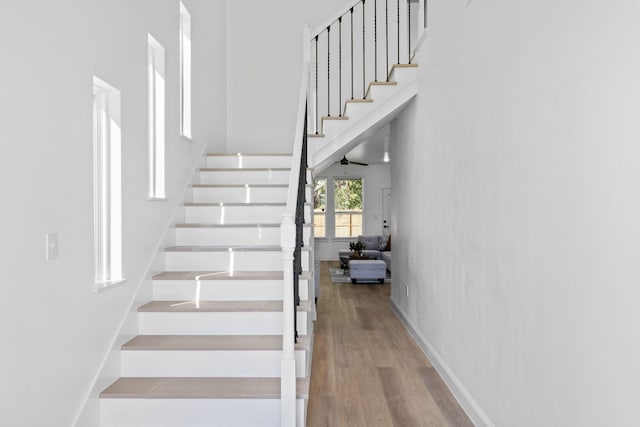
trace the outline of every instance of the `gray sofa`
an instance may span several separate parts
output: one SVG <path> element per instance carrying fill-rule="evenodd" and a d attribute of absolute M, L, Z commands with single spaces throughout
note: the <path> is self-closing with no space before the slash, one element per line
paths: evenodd
<path fill-rule="evenodd" d="M 368 255 L 376 259 L 384 261 L 388 270 L 391 271 L 391 261 L 392 259 L 390 241 L 391 240 L 390 236 L 385 237 L 380 235 L 371 235 L 367 236 L 361 235 L 356 239 L 364 243 L 365 247 L 362 254 Z M 339 256 L 347 256 L 351 254 L 351 250 L 339 250 Z"/>

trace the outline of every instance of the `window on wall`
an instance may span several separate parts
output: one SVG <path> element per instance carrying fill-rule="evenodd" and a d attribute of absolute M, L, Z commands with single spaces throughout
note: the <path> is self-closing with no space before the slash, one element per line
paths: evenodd
<path fill-rule="evenodd" d="M 363 204 L 363 178 L 341 178 L 334 180 L 334 189 L 335 237 L 356 237 L 362 234 Z"/>
<path fill-rule="evenodd" d="M 94 265 L 96 289 L 101 289 L 113 283 L 123 280 L 122 262 L 121 191 L 121 161 L 120 92 L 95 76 L 93 82 L 93 141 L 94 197 Z"/>
<path fill-rule="evenodd" d="M 165 52 L 163 46 L 149 34 L 148 36 L 148 134 L 149 156 L 149 198 L 154 199 L 162 199 L 166 198 L 165 189 L 165 75 Z"/>
<path fill-rule="evenodd" d="M 181 134 L 188 138 L 192 137 L 192 112 L 191 110 L 192 99 L 191 60 L 191 17 L 188 11 L 182 2 L 180 2 L 180 124 Z"/>
<path fill-rule="evenodd" d="M 326 237 L 326 220 L 327 198 L 327 179 L 325 178 L 314 180 L 314 237 L 322 238 Z"/>

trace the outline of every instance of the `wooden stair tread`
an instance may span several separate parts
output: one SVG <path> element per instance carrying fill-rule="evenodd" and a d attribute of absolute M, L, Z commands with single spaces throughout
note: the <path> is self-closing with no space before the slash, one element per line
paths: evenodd
<path fill-rule="evenodd" d="M 282 350 L 283 335 L 140 335 L 135 337 L 122 346 L 122 350 L 135 351 L 261 351 Z M 295 346 L 297 350 L 308 350 L 310 346 L 310 336 L 300 336 Z"/>
<path fill-rule="evenodd" d="M 193 187 L 196 188 L 288 188 L 288 184 L 194 184 Z"/>
<path fill-rule="evenodd" d="M 320 119 L 323 120 L 347 120 L 350 118 L 346 116 L 324 116 Z"/>
<path fill-rule="evenodd" d="M 192 378 L 140 377 L 124 377 L 117 380 L 100 394 L 100 398 L 111 399 L 115 398 L 152 399 L 280 399 L 280 378 L 223 378 L 219 377 L 209 378 L 196 377 Z M 307 399 L 309 392 L 309 378 L 297 379 L 297 397 Z"/>
<path fill-rule="evenodd" d="M 201 312 L 282 312 L 283 306 L 282 301 L 201 301 L 197 303 L 194 301 L 152 301 L 138 308 L 138 312 L 153 312 L 176 313 Z M 298 307 L 298 311 L 302 312 L 311 310 L 309 301 L 302 301 Z"/>
<path fill-rule="evenodd" d="M 372 99 L 365 99 L 356 98 L 352 99 L 349 99 L 344 102 L 348 103 L 372 103 L 375 101 Z"/>
<path fill-rule="evenodd" d="M 255 207 L 253 206 L 262 207 L 286 207 L 286 203 L 256 202 L 221 202 L 217 203 L 213 202 L 205 202 L 197 203 L 192 202 L 188 203 L 184 203 L 184 206 L 189 207 L 219 207 L 223 206 L 228 207 Z M 306 205 L 310 205 L 312 203 L 305 203 Z"/>
<path fill-rule="evenodd" d="M 281 226 L 281 223 L 269 223 L 261 224 L 249 223 L 245 224 L 241 223 L 237 224 L 224 224 L 202 223 L 182 223 L 180 224 L 175 224 L 175 228 L 252 228 L 250 227 L 259 228 L 277 228 Z M 311 227 L 311 224 L 304 224 L 303 227 Z"/>
<path fill-rule="evenodd" d="M 204 167 L 206 168 L 200 168 L 199 171 L 206 172 L 257 172 L 280 171 L 289 171 L 292 169 L 290 168 L 276 167 L 272 168 L 264 167 L 257 167 L 235 168 L 210 168 Z"/>
<path fill-rule="evenodd" d="M 202 280 L 283 280 L 283 271 L 237 271 L 232 274 L 227 271 L 166 271 L 153 276 L 153 280 Z M 310 279 L 310 272 L 303 272 L 300 279 Z"/>
<path fill-rule="evenodd" d="M 153 276 L 153 280 L 283 280 L 283 271 L 237 271 L 232 274 L 227 271 L 166 271 Z"/>
<path fill-rule="evenodd" d="M 256 157 L 272 157 L 287 156 L 291 157 L 293 155 L 290 153 L 207 153 L 206 155 L 209 157 L 247 157 L 251 156 Z"/>
<path fill-rule="evenodd" d="M 165 248 L 165 252 L 281 252 L 282 248 L 279 246 L 253 246 L 245 245 L 231 246 L 197 245 L 183 245 L 181 246 L 173 246 Z M 310 248 L 306 246 L 300 249 L 305 252 L 310 251 Z"/>
<path fill-rule="evenodd" d="M 184 203 L 184 207 L 286 207 L 286 203 L 282 202 L 278 202 L 274 203 L 270 202 L 190 202 L 188 203 Z M 305 206 L 312 206 L 312 202 L 305 202 Z"/>

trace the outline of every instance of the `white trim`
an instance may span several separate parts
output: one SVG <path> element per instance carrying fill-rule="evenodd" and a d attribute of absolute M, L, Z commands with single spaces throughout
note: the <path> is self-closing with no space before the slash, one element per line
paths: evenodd
<path fill-rule="evenodd" d="M 179 88 L 180 86 L 180 135 L 186 138 L 190 141 L 192 140 L 192 48 L 192 26 L 191 15 L 181 0 L 179 4 L 180 12 L 179 31 L 180 73 L 179 77 L 180 81 Z"/>
<path fill-rule="evenodd" d="M 179 210 L 183 207 L 184 201 L 188 193 L 188 188 L 196 179 L 200 164 L 206 164 L 206 153 L 207 145 L 203 144 L 199 154 L 196 157 L 191 173 L 184 184 L 182 191 L 182 197 L 177 198 L 172 212 L 164 228 L 164 231 L 158 240 L 152 252 L 152 254 L 144 270 L 145 274 L 137 284 L 136 290 L 118 326 L 114 335 L 109 344 L 108 349 L 104 354 L 99 366 L 85 394 L 76 414 L 72 425 L 76 426 L 83 415 L 91 398 L 97 398 L 100 391 L 95 389 L 100 385 L 99 381 L 107 365 L 112 361 L 115 356 L 119 365 L 121 347 L 120 340 L 123 329 L 132 316 L 137 319 L 138 311 L 134 308 L 139 304 L 138 297 L 144 283 L 151 279 L 151 269 L 158 256 L 163 255 L 167 234 L 174 231 L 173 224 Z"/>
<path fill-rule="evenodd" d="M 120 91 L 94 75 L 93 80 L 93 170 L 94 228 L 94 292 L 124 280 L 122 252 L 122 241 L 121 142 L 121 96 Z"/>
<path fill-rule="evenodd" d="M 123 278 L 117 280 L 101 282 L 96 282 L 94 285 L 93 293 L 99 293 L 111 288 L 117 285 L 125 283 L 127 280 L 127 278 Z"/>
<path fill-rule="evenodd" d="M 324 25 L 317 26 L 310 34 L 310 36 L 308 39 L 309 43 L 316 35 L 318 35 L 323 31 L 330 25 L 334 23 L 342 16 L 348 13 L 352 7 L 353 9 L 361 3 L 361 0 L 356 0 L 338 10 L 338 11 L 327 20 L 326 20 Z"/>
<path fill-rule="evenodd" d="M 408 316 L 395 300 L 391 296 L 390 303 L 392 308 L 407 330 L 430 361 L 436 370 L 448 387 L 453 395 L 472 421 L 476 427 L 495 427 L 491 420 L 484 412 L 478 403 L 471 394 L 448 366 L 440 355 L 424 336 L 418 330 Z"/>
<path fill-rule="evenodd" d="M 152 199 L 161 199 L 166 197 L 165 160 L 165 146 L 166 108 L 165 93 L 166 89 L 165 76 L 165 49 L 152 35 L 148 33 L 147 61 L 148 85 L 148 121 L 149 177 L 149 186 L 148 197 Z"/>

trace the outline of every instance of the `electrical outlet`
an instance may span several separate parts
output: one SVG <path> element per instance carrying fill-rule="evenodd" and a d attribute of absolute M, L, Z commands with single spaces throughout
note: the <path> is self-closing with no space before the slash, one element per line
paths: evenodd
<path fill-rule="evenodd" d="M 58 244 L 58 233 L 47 233 L 46 236 L 46 260 L 49 261 L 57 259 L 59 251 Z"/>

